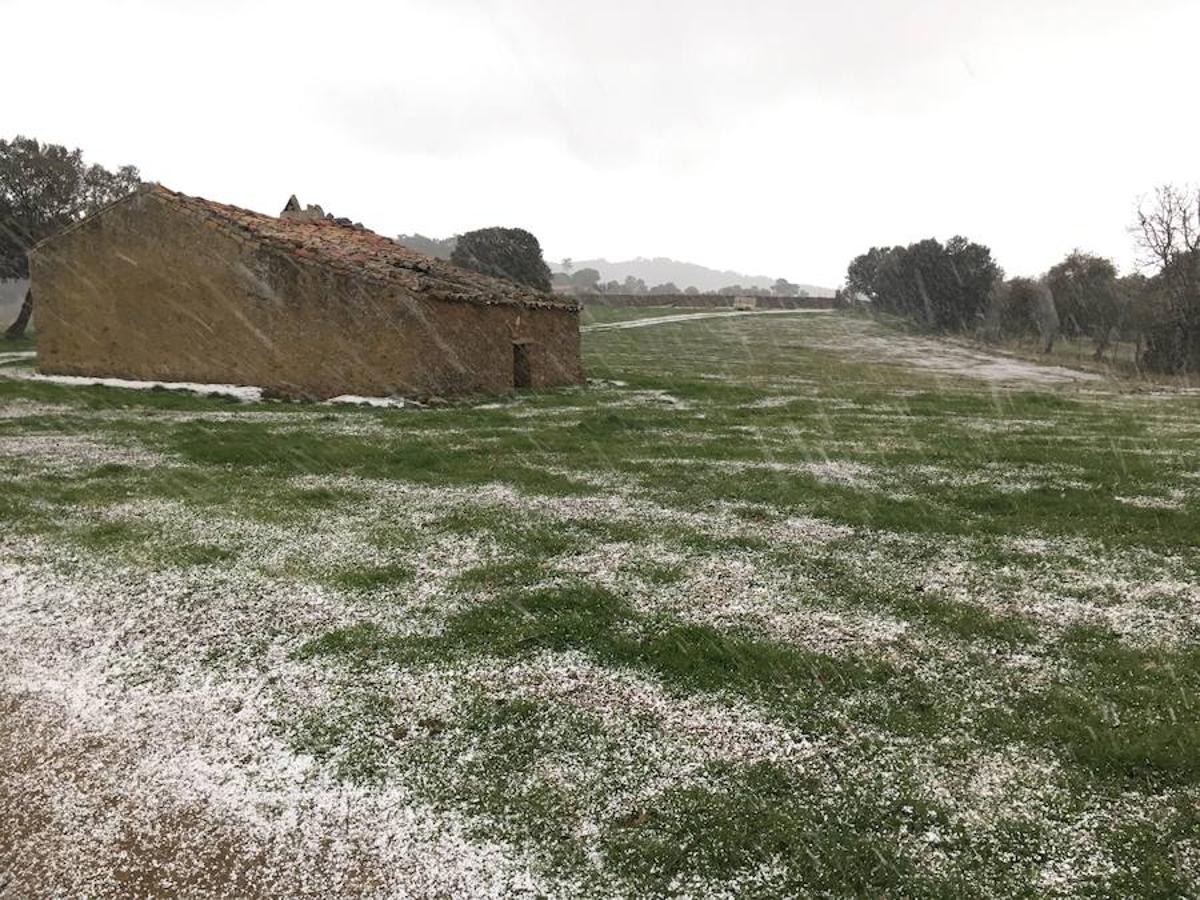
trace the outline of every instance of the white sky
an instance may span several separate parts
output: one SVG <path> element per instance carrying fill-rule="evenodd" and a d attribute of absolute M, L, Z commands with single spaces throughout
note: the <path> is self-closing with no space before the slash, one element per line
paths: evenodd
<path fill-rule="evenodd" d="M 869 246 L 962 234 L 990 245 L 1009 274 L 1039 274 L 1075 246 L 1112 256 L 1126 269 L 1134 258 L 1127 229 L 1139 197 L 1161 182 L 1200 180 L 1200 117 L 1195 113 L 1199 0 L 660 0 L 394 0 L 390 2 L 258 2 L 167 0 L 0 0 L 7 91 L 0 95 L 0 131 L 76 146 L 105 166 L 136 163 L 146 177 L 187 192 L 276 214 L 291 192 L 387 234 L 418 231 L 435 237 L 493 224 L 525 226 L 540 237 L 548 258 L 663 256 L 831 286 L 840 283 L 849 259 Z"/>

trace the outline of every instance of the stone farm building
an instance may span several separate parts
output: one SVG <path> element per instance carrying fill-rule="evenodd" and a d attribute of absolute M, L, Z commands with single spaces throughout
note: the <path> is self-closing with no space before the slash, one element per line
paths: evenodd
<path fill-rule="evenodd" d="M 413 251 L 368 230 L 291 203 L 278 218 L 172 192 L 158 185 L 147 186 L 38 245 L 29 255 L 41 372 L 136 379 L 258 385 L 290 396 L 447 396 L 576 383 L 582 381 L 577 303 L 485 276 Z"/>

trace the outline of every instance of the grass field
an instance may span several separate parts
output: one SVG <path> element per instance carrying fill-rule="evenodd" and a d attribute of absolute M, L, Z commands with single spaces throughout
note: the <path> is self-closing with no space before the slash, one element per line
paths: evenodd
<path fill-rule="evenodd" d="M 0 379 L 0 894 L 130 895 L 671 896 L 1174 896 L 1200 893 L 1200 397 L 1130 389 L 1121 383 L 900 334 L 853 316 L 799 314 L 701 320 L 585 334 L 589 386 L 438 409 L 368 410 L 269 404 Z"/>

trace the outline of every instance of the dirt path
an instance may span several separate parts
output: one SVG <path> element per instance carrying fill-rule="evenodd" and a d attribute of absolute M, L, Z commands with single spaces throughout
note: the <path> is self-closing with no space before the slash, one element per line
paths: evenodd
<path fill-rule="evenodd" d="M 813 314 L 824 314 L 833 313 L 832 309 L 797 309 L 793 310 L 761 310 L 733 311 L 672 315 L 582 326 L 579 330 L 584 333 L 645 327 L 683 322 L 690 322 L 706 319 L 751 316 Z"/>
<path fill-rule="evenodd" d="M 996 384 L 1039 386 L 1059 386 L 1106 381 L 1105 377 L 1098 373 L 1037 362 L 996 352 L 950 338 L 904 334 L 882 329 L 868 321 L 855 318 L 838 319 L 840 328 L 806 336 L 806 343 L 823 350 L 853 350 L 858 354 L 882 363 L 903 365 L 941 375 L 970 378 Z"/>

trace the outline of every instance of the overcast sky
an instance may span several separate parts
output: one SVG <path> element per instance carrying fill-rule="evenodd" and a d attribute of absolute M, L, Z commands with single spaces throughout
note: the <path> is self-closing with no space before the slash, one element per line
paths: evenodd
<path fill-rule="evenodd" d="M 1200 119 L 1196 112 L 1198 0 L 813 0 L 394 0 L 378 3 L 89 0 L 0 0 L 7 89 L 0 98 L 0 131 L 79 147 L 108 167 L 127 162 L 171 188 L 275 214 L 291 193 L 388 234 L 417 231 L 436 237 L 492 224 L 521 225 L 539 235 L 548 258 L 662 256 L 832 286 L 841 282 L 848 259 L 870 246 L 962 234 L 990 245 L 1009 274 L 1039 274 L 1076 245 L 1132 264 L 1128 225 L 1139 197 L 1158 183 L 1200 181 Z"/>

